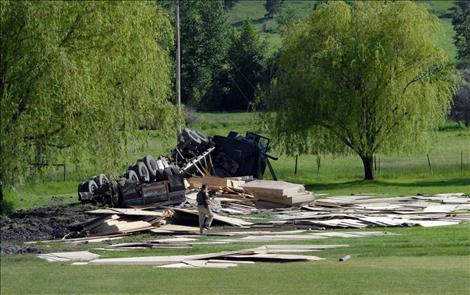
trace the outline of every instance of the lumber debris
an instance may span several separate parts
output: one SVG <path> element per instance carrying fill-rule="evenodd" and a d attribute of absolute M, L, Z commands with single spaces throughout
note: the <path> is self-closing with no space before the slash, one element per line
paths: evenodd
<path fill-rule="evenodd" d="M 302 185 L 281 181 L 265 180 L 256 180 L 240 185 L 245 191 L 251 194 L 258 200 L 269 201 L 269 202 L 278 203 L 291 206 L 294 205 L 313 201 L 313 193 L 306 191 L 304 186 Z"/>

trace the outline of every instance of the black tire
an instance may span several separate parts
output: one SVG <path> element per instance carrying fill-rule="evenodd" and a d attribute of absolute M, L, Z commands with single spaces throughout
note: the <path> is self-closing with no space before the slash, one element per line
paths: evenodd
<path fill-rule="evenodd" d="M 145 164 L 149 172 L 152 179 L 155 178 L 157 169 L 157 165 L 155 159 L 150 155 L 146 155 L 142 160 Z"/>
<path fill-rule="evenodd" d="M 92 193 L 93 195 L 94 191 L 98 188 L 98 186 L 94 180 L 90 180 L 86 182 L 85 181 L 82 188 L 84 193 L 85 192 Z"/>
<path fill-rule="evenodd" d="M 96 183 L 98 187 L 100 187 L 105 184 L 109 182 L 109 179 L 107 178 L 105 174 L 100 174 L 96 176 L 94 176 L 92 180 Z"/>
<path fill-rule="evenodd" d="M 133 169 L 136 173 L 141 183 L 148 182 L 150 181 L 150 175 L 149 171 L 147 167 L 144 163 L 139 161 L 134 165 Z"/>
<path fill-rule="evenodd" d="M 186 128 L 183 132 L 183 137 L 187 140 L 195 143 L 195 145 L 197 145 L 201 144 L 201 140 L 198 134 L 194 131 Z"/>
<path fill-rule="evenodd" d="M 139 177 L 138 177 L 137 173 L 133 170 L 128 170 L 125 174 L 125 176 L 129 182 L 136 183 L 140 183 Z"/>
<path fill-rule="evenodd" d="M 204 135 L 198 131 L 194 131 L 198 136 L 202 144 L 207 144 L 209 143 L 209 139 Z"/>
<path fill-rule="evenodd" d="M 164 174 L 163 171 L 161 171 L 157 170 L 156 175 L 156 181 L 161 181 L 165 180 Z"/>

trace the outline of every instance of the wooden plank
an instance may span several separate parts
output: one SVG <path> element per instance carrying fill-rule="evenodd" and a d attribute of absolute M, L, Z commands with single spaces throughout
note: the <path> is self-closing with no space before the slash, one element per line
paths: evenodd
<path fill-rule="evenodd" d="M 228 224 L 228 225 L 237 226 L 239 227 L 252 225 L 253 223 L 237 218 L 229 217 L 227 216 L 223 216 L 213 212 L 214 220 L 215 220 Z M 192 215 L 195 216 L 199 216 L 199 214 L 196 209 L 173 208 L 174 211 Z"/>
<path fill-rule="evenodd" d="M 87 213 L 94 214 L 116 214 L 120 215 L 139 216 L 153 216 L 160 217 L 164 216 L 162 211 L 151 211 L 138 209 L 128 208 L 110 208 L 108 209 L 99 209 L 87 211 Z"/>
<path fill-rule="evenodd" d="M 238 260 L 260 261 L 267 262 L 286 262 L 307 261 L 316 261 L 324 259 L 316 256 L 299 255 L 279 254 L 263 254 L 243 255 L 236 254 L 232 255 L 228 255 L 224 257 L 232 258 Z"/>

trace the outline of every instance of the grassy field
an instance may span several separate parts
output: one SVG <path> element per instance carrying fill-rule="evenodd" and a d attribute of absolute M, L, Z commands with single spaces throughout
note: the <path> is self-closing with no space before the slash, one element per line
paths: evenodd
<path fill-rule="evenodd" d="M 229 11 L 229 19 L 235 27 L 240 26 L 243 21 L 249 21 L 258 31 L 261 37 L 267 42 L 268 46 L 269 52 L 273 52 L 282 45 L 278 26 L 275 16 L 273 19 L 265 18 L 266 10 L 264 6 L 265 1 L 241 0 Z M 450 13 L 455 1 L 451 0 L 447 1 L 418 1 L 422 5 L 427 5 L 429 11 L 440 18 L 443 30 L 439 32 L 437 37 L 441 45 L 451 58 L 455 58 L 456 54 L 456 49 L 453 43 L 453 37 L 455 33 L 452 26 Z M 301 18 L 306 16 L 313 8 L 316 1 L 302 1 L 290 0 L 285 2 L 284 9 L 291 10 L 296 17 Z"/>
<path fill-rule="evenodd" d="M 350 247 L 325 250 L 313 254 L 327 259 L 322 261 L 305 263 L 258 263 L 225 270 L 195 269 L 160 269 L 149 266 L 75 266 L 65 263 L 51 263 L 38 259 L 31 255 L 19 255 L 2 257 L 1 266 L 1 294 L 468 294 L 470 290 L 470 224 L 463 224 L 458 226 L 431 228 L 391 228 L 386 230 L 400 235 L 392 236 L 360 238 L 333 238 L 300 243 L 309 244 L 349 244 Z M 93 251 L 106 257 L 122 257 L 144 255 L 170 255 L 203 253 L 250 248 L 260 244 L 231 244 L 233 245 L 201 246 L 190 249 L 163 249 L 117 252 Z M 338 262 L 338 258 L 349 254 L 353 258 L 345 262 Z M 99 247 L 99 245 L 81 247 Z"/>
<path fill-rule="evenodd" d="M 377 181 L 367 182 L 361 180 L 363 176 L 362 164 L 359 158 L 354 155 L 339 157 L 325 156 L 321 157 L 319 171 L 317 164 L 317 156 L 300 156 L 298 160 L 298 172 L 294 174 L 295 159 L 291 157 L 281 156 L 278 161 L 273 161 L 273 165 L 278 177 L 285 180 L 305 184 L 316 193 L 344 194 L 359 193 L 375 193 L 391 195 L 428 194 L 447 192 L 464 192 L 470 195 L 470 129 L 462 128 L 452 123 L 446 123 L 438 133 L 428 153 L 431 163 L 432 170 L 429 169 L 426 153 L 415 153 L 407 155 L 377 156 L 380 161 L 380 171 L 377 170 Z M 68 182 L 61 181 L 63 176 L 61 170 L 52 170 L 45 180 L 39 179 L 15 191 L 7 191 L 6 198 L 11 209 L 17 209 L 33 207 L 59 201 L 70 202 L 76 202 L 76 189 L 79 181 L 103 171 L 98 167 L 91 166 L 85 171 L 75 171 L 72 167 L 68 168 Z M 252 113 L 201 113 L 196 115 L 192 128 L 200 131 L 207 135 L 226 134 L 232 130 L 237 131 L 243 134 L 247 131 L 261 132 L 261 128 L 256 120 L 256 115 Z M 155 156 L 168 153 L 175 144 L 175 140 L 162 140 L 156 133 L 148 132 L 148 144 L 131 146 L 127 157 L 122 160 L 122 172 L 137 159 L 147 154 Z M 264 175 L 269 178 L 269 171 Z"/>

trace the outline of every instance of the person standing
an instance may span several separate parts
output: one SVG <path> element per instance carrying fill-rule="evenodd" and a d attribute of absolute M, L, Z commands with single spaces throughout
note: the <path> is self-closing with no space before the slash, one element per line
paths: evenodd
<path fill-rule="evenodd" d="M 213 215 L 210 209 L 209 204 L 209 197 L 208 188 L 206 184 L 203 184 L 200 191 L 198 192 L 197 197 L 196 199 L 198 204 L 199 220 L 200 234 L 203 234 L 204 229 L 205 229 L 209 230 L 213 219 Z"/>

